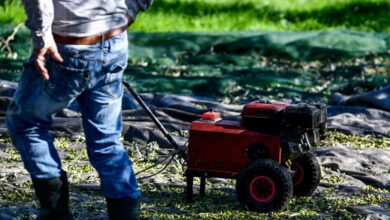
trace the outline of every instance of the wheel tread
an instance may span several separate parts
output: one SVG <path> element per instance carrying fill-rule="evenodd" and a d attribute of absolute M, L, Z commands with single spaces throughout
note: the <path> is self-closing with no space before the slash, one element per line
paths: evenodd
<path fill-rule="evenodd" d="M 291 199 L 293 191 L 293 186 L 291 177 L 288 173 L 285 168 L 278 163 L 272 160 L 264 159 L 252 161 L 249 165 L 242 169 L 237 179 L 236 186 L 236 191 L 237 197 L 241 204 L 243 204 L 246 209 L 261 212 L 265 212 L 278 210 L 282 210 L 287 208 L 289 200 Z M 259 172 L 265 172 L 266 174 L 269 172 L 281 179 L 279 183 L 282 189 L 278 189 L 282 195 L 278 203 L 264 204 L 257 204 L 249 198 L 248 198 L 245 187 L 246 181 L 247 176 Z"/>
<path fill-rule="evenodd" d="M 296 196 L 308 196 L 312 195 L 317 188 L 320 182 L 321 178 L 321 168 L 315 154 L 312 152 L 308 152 L 297 159 L 297 160 L 303 167 L 306 173 L 305 172 L 305 177 L 302 183 L 294 187 L 293 194 Z M 306 176 L 308 176 L 311 178 L 306 178 Z"/>

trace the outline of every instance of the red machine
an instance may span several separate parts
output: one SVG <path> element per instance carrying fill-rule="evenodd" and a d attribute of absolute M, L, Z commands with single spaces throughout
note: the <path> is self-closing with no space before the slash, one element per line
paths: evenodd
<path fill-rule="evenodd" d="M 187 182 L 187 199 L 191 202 L 193 194 L 193 176 L 201 177 L 200 192 L 201 196 L 205 194 L 205 178 L 210 177 L 217 177 L 237 179 L 236 184 L 236 190 L 237 198 L 247 209 L 262 212 L 272 211 L 285 208 L 292 195 L 311 195 L 318 186 L 321 176 L 320 166 L 315 156 L 310 150 L 318 145 L 326 130 L 327 113 L 325 105 L 320 103 L 305 103 L 291 104 L 265 99 L 256 101 L 244 106 L 240 121 L 222 120 L 219 113 L 213 112 L 204 113 L 202 118 L 193 122 L 191 126 L 188 149 L 188 156 L 183 147 L 179 146 L 173 138 L 127 81 L 122 82 L 176 150 L 172 158 L 177 154 L 182 158 L 187 158 L 188 165 L 186 170 Z"/>
<path fill-rule="evenodd" d="M 321 137 L 325 134 L 327 117 L 326 106 L 318 103 L 312 104 L 305 103 L 291 104 L 270 100 L 259 100 L 245 105 L 242 111 L 240 121 L 223 120 L 217 112 L 206 112 L 202 118 L 193 122 L 189 133 L 188 158 L 188 166 L 186 171 L 187 183 L 187 199 L 191 202 L 193 195 L 193 177 L 201 177 L 200 192 L 201 196 L 205 194 L 205 178 L 216 177 L 237 179 L 236 184 L 236 193 L 238 199 L 247 209 L 262 212 L 277 210 L 285 208 L 292 195 L 311 195 L 317 187 L 321 177 L 320 166 L 314 154 L 309 150 L 313 147 L 318 146 Z"/>

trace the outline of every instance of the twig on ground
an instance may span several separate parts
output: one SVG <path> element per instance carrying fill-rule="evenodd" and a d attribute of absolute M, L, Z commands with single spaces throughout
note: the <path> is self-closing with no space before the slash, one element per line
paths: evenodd
<path fill-rule="evenodd" d="M 0 37 L 0 51 L 2 51 L 6 50 L 8 53 L 8 55 L 10 55 L 15 58 L 17 57 L 16 53 L 13 53 L 12 49 L 10 45 L 10 42 L 15 39 L 15 37 L 19 30 L 19 29 L 25 24 L 21 23 L 15 27 L 11 35 L 10 35 L 6 38 L 4 38 Z"/>

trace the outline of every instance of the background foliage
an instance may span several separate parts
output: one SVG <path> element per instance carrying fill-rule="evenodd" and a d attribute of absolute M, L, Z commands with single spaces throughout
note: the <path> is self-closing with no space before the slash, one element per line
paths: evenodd
<path fill-rule="evenodd" d="M 366 31 L 386 32 L 390 30 L 390 1 L 384 0 L 265 0 L 155 0 L 153 7 L 146 13 L 139 15 L 139 21 L 134 25 L 133 29 L 137 31 L 149 32 L 184 31 L 221 31 L 244 30 L 274 30 L 295 31 L 322 30 L 326 29 L 343 28 Z M 0 24 L 18 24 L 26 19 L 20 0 L 0 0 Z"/>

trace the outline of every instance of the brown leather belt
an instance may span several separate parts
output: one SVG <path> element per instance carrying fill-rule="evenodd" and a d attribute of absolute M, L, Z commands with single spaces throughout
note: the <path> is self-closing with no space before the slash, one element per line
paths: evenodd
<path fill-rule="evenodd" d="M 127 30 L 128 26 L 129 25 L 125 25 L 125 26 L 110 30 L 101 34 L 83 37 L 79 37 L 63 36 L 55 34 L 53 34 L 54 39 L 56 43 L 66 44 L 81 45 L 85 45 L 94 44 L 100 42 L 104 39 L 105 40 L 107 40 L 121 33 L 126 30 Z"/>

